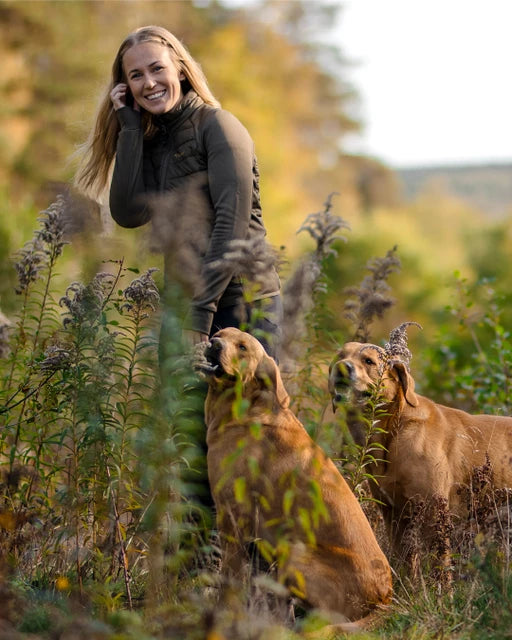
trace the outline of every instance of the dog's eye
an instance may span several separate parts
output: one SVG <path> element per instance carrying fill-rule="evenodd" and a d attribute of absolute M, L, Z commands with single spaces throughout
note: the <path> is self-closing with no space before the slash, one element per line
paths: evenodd
<path fill-rule="evenodd" d="M 374 365 L 374 364 L 373 360 L 369 358 L 365 358 L 364 363 L 370 365 Z"/>
<path fill-rule="evenodd" d="M 247 351 L 247 347 L 243 344 L 239 344 L 239 349 L 242 351 Z"/>

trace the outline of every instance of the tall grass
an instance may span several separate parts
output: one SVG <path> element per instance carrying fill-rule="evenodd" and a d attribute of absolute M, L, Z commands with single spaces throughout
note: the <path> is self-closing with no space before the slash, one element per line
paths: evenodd
<path fill-rule="evenodd" d="M 192 357 L 181 337 L 184 289 L 170 286 L 162 302 L 151 269 L 141 274 L 121 261 L 109 263 L 87 283 L 71 282 L 64 292 L 55 289 L 60 256 L 68 250 L 60 198 L 40 215 L 40 227 L 16 257 L 17 291 L 22 300 L 18 317 L 11 322 L 0 366 L 0 552 L 0 630 L 46 638 L 94 637 L 100 627 L 104 638 L 297 638 L 283 609 L 274 605 L 285 595 L 270 573 L 252 570 L 245 588 L 223 583 L 218 570 L 221 562 L 211 509 L 205 505 L 201 491 L 204 468 L 202 404 L 205 390 L 192 367 Z M 395 568 L 395 601 L 382 625 L 364 637 L 440 638 L 508 637 L 512 619 L 509 494 L 493 490 L 491 468 L 477 469 L 467 497 L 470 517 L 456 530 L 440 503 L 432 515 L 418 509 L 410 556 L 415 558 L 414 573 Z M 323 210 L 308 217 L 300 231 L 309 233 L 317 246 L 297 264 L 284 284 L 285 314 L 281 367 L 296 410 L 310 433 L 331 453 L 336 453 L 339 466 L 367 510 L 383 548 L 388 549 L 367 485 L 380 481 L 376 472 L 381 452 L 373 445 L 382 410 L 377 395 L 365 418 L 365 441 L 358 445 L 350 439 L 342 409 L 334 420 L 327 419 L 326 367 L 341 339 L 370 338 L 371 323 L 394 304 L 386 279 L 401 268 L 396 248 L 368 263 L 369 277 L 344 292 L 348 324 L 341 334 L 331 333 L 326 294 L 333 285 L 326 276 L 326 265 L 336 258 L 333 244 L 348 225 L 332 213 L 332 198 L 328 198 Z M 472 395 L 472 402 L 484 411 L 509 412 L 508 390 L 512 348 L 501 318 L 500 301 L 491 292 L 477 325 L 460 310 L 460 326 L 471 335 L 477 356 L 462 370 L 453 369 L 453 383 Z M 253 265 L 253 279 L 279 257 L 261 247 L 237 246 L 227 258 L 231 265 Z M 436 520 L 438 546 L 431 557 L 422 546 L 421 527 L 427 517 Z M 492 334 L 490 351 L 479 348 L 479 330 Z M 277 552 L 260 544 L 260 554 L 272 564 Z M 243 398 L 235 398 L 233 410 L 244 414 Z M 303 515 L 302 527 L 315 521 L 316 513 Z M 245 500 L 242 480 L 236 486 L 239 500 Z M 448 565 L 440 566 L 439 559 L 449 556 Z"/>

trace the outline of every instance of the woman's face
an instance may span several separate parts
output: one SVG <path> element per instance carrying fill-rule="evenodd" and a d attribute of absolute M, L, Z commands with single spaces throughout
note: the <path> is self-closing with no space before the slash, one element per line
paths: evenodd
<path fill-rule="evenodd" d="M 129 88 L 134 99 L 140 107 L 155 115 L 166 113 L 175 107 L 183 97 L 180 81 L 185 78 L 183 73 L 179 73 L 171 57 L 169 48 L 162 44 L 155 42 L 143 42 L 133 46 L 124 53 L 123 60 L 123 66 Z"/>

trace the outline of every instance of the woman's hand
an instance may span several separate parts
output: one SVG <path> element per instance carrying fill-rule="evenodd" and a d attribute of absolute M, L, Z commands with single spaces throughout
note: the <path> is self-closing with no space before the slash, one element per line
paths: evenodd
<path fill-rule="evenodd" d="M 126 106 L 127 106 L 126 101 L 127 94 L 129 91 L 128 85 L 125 83 L 118 83 L 112 90 L 110 93 L 110 98 L 116 111 Z M 132 108 L 136 111 L 140 111 L 140 107 L 136 101 L 133 101 L 133 106 Z"/>

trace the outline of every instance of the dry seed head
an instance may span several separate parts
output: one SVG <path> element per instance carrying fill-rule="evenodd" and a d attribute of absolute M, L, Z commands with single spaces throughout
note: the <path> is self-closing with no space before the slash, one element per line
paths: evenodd
<path fill-rule="evenodd" d="M 71 352 L 67 349 L 57 346 L 49 346 L 45 352 L 45 359 L 38 364 L 41 371 L 49 373 L 68 368 L 71 360 Z"/>
<path fill-rule="evenodd" d="M 350 225 L 342 218 L 331 213 L 333 193 L 328 196 L 327 200 L 324 204 L 325 208 L 323 211 L 309 214 L 297 232 L 307 231 L 316 242 L 317 246 L 315 253 L 316 260 L 320 260 L 329 255 L 336 255 L 337 253 L 331 246 L 335 240 L 341 240 L 346 241 L 346 238 L 338 233 L 342 229 L 350 229 Z"/>
<path fill-rule="evenodd" d="M 46 256 L 40 236 L 36 235 L 32 240 L 26 243 L 22 249 L 18 251 L 16 255 L 18 258 L 14 265 L 18 278 L 18 285 L 15 289 L 15 292 L 20 295 L 26 292 L 30 284 L 36 281 L 39 277 L 39 272 L 47 265 Z"/>
<path fill-rule="evenodd" d="M 177 188 L 162 195 L 152 196 L 147 203 L 151 213 L 152 228 L 151 249 L 161 252 L 165 255 L 165 267 L 167 281 L 181 284 L 187 293 L 193 295 L 201 285 L 203 260 L 208 251 L 211 227 L 209 214 L 210 206 L 206 193 L 198 180 L 198 187 L 188 181 L 186 186 Z"/>
<path fill-rule="evenodd" d="M 344 305 L 344 316 L 353 323 L 355 329 L 353 340 L 363 342 L 369 342 L 369 328 L 375 318 L 382 318 L 386 310 L 396 302 L 389 294 L 390 287 L 387 280 L 392 273 L 398 271 L 401 266 L 400 260 L 396 255 L 397 247 L 395 246 L 382 257 L 372 259 L 367 263 L 366 267 L 370 274 L 366 276 L 358 287 L 345 288 L 344 293 L 352 297 L 347 299 Z"/>
<path fill-rule="evenodd" d="M 154 312 L 158 306 L 160 301 L 160 295 L 156 284 L 153 279 L 152 274 L 158 269 L 154 268 L 150 268 L 143 274 L 139 277 L 133 280 L 124 291 L 123 294 L 127 302 L 122 305 L 121 309 L 131 312 L 137 309 L 141 311 L 144 310 Z"/>
<path fill-rule="evenodd" d="M 46 210 L 41 213 L 38 219 L 41 225 L 39 232 L 40 240 L 47 245 L 45 251 L 48 255 L 59 256 L 67 242 L 64 238 L 66 229 L 65 217 L 66 203 L 63 195 L 58 195 L 56 201 L 49 206 Z"/>
<path fill-rule="evenodd" d="M 67 311 L 68 317 L 64 319 L 63 323 L 65 327 L 69 325 L 78 325 L 82 323 L 93 324 L 97 319 L 102 310 L 105 299 L 106 290 L 111 286 L 115 277 L 111 274 L 106 272 L 102 272 L 97 274 L 89 284 L 85 285 L 79 282 L 72 283 L 66 290 L 66 294 L 59 301 L 60 306 L 67 307 Z"/>
<path fill-rule="evenodd" d="M 40 228 L 35 232 L 31 241 L 27 242 L 21 250 L 15 254 L 18 258 L 14 265 L 18 276 L 18 285 L 15 290 L 18 295 L 26 292 L 30 284 L 38 279 L 40 271 L 46 267 L 50 261 L 54 260 L 61 255 L 63 248 L 67 243 L 64 238 L 65 230 L 65 220 L 64 216 L 65 202 L 63 195 L 59 195 L 54 203 L 39 215 Z"/>
<path fill-rule="evenodd" d="M 410 362 L 412 358 L 412 354 L 407 345 L 407 327 L 411 325 L 417 326 L 418 328 L 422 329 L 421 325 L 415 322 L 405 322 L 400 325 L 391 331 L 390 334 L 389 342 L 385 344 L 384 348 L 388 358 L 397 358 L 409 368 Z"/>
<path fill-rule="evenodd" d="M 258 284 L 264 284 L 268 277 L 269 271 L 273 268 L 277 268 L 279 260 L 278 252 L 272 248 L 262 237 L 258 237 L 251 240 L 233 240 L 229 243 L 228 249 L 222 258 L 210 264 L 212 268 L 220 268 L 233 273 L 241 275 L 246 278 L 251 282 Z"/>

